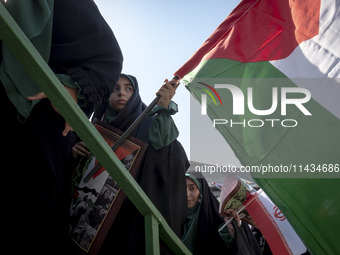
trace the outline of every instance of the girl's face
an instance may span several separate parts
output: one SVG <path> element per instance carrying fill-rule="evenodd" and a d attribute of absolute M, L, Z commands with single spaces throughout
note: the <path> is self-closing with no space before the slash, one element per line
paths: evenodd
<path fill-rule="evenodd" d="M 199 190 L 194 182 L 194 181 L 189 178 L 186 178 L 187 188 L 187 202 L 188 208 L 191 208 L 195 206 L 199 198 L 200 191 Z"/>
<path fill-rule="evenodd" d="M 130 81 L 130 80 L 124 77 L 120 77 L 114 89 L 112 94 L 110 96 L 109 100 L 111 108 L 116 111 L 121 111 L 129 100 L 134 92 L 133 86 Z"/>

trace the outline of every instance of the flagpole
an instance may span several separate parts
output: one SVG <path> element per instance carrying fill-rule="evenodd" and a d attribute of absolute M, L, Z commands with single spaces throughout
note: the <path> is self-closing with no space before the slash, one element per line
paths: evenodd
<path fill-rule="evenodd" d="M 114 153 L 125 140 L 126 138 L 130 136 L 130 135 L 145 117 L 157 104 L 162 96 L 157 95 L 156 97 L 147 107 L 136 119 L 131 125 L 122 135 L 118 140 L 111 148 Z M 88 182 L 92 177 L 99 169 L 101 167 L 101 163 L 99 161 L 94 167 L 88 174 L 84 179 L 84 182 Z M 172 78 L 172 80 L 178 82 L 179 78 L 177 75 Z M 173 86 L 176 84 L 172 84 Z"/>
<path fill-rule="evenodd" d="M 220 191 L 222 190 L 220 187 L 212 182 L 209 183 Z"/>
<path fill-rule="evenodd" d="M 247 201 L 247 204 L 242 206 L 237 212 L 237 214 L 238 214 L 246 208 L 251 202 L 255 200 L 255 198 L 256 198 L 264 191 L 261 189 L 259 189 L 256 193 L 249 201 L 248 203 Z M 225 224 L 218 229 L 218 232 L 221 232 L 226 225 L 230 223 L 233 219 L 234 218 L 230 218 Z"/>

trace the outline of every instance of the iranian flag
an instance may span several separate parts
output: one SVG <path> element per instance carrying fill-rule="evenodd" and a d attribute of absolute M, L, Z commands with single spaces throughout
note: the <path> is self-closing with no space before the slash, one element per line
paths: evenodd
<path fill-rule="evenodd" d="M 190 92 L 202 105 L 202 113 L 208 115 L 217 129 L 229 144 L 242 165 L 260 171 L 252 174 L 256 181 L 289 221 L 310 252 L 314 254 L 340 254 L 339 236 L 340 232 L 340 174 L 339 170 L 340 158 L 340 65 L 340 2 L 333 0 L 243 0 L 204 43 L 198 51 L 175 73 L 185 82 Z"/>
<path fill-rule="evenodd" d="M 256 224 L 257 228 L 259 228 L 265 239 L 268 243 L 273 254 L 287 255 L 302 254 L 306 252 L 306 248 L 299 237 L 294 230 L 286 218 L 277 206 L 273 204 L 269 197 L 263 192 L 257 192 L 257 194 L 250 196 L 244 204 L 247 211 Z"/>

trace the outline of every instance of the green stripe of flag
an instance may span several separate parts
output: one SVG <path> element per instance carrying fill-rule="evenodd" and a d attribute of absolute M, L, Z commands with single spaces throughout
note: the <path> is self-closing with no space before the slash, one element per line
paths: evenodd
<path fill-rule="evenodd" d="M 207 103 L 207 111 L 211 120 L 218 119 L 224 119 L 229 120 L 228 124 L 215 125 L 218 130 L 229 144 L 243 166 L 269 166 L 291 166 L 299 172 L 300 166 L 311 169 L 311 165 L 333 167 L 340 163 L 340 120 L 313 99 L 304 105 L 313 116 L 306 116 L 294 105 L 287 107 L 287 116 L 281 116 L 280 97 L 278 103 L 277 110 L 269 116 L 259 116 L 250 112 L 247 106 L 247 89 L 252 86 L 254 106 L 257 109 L 269 109 L 272 104 L 272 87 L 278 87 L 278 98 L 282 87 L 298 87 L 294 82 L 268 62 L 242 63 L 237 61 L 225 59 L 211 59 L 202 61 L 198 67 L 181 80 L 188 82 L 187 87 L 195 98 L 200 101 L 202 92 L 200 82 L 206 83 L 213 87 L 217 84 L 232 84 L 240 88 L 245 96 L 245 115 L 233 115 L 233 99 L 230 92 L 226 89 L 216 89 L 221 98 L 223 106 L 215 105 L 213 101 L 208 98 Z M 326 173 L 316 171 L 312 172 L 275 174 L 263 176 L 254 174 L 253 177 L 285 215 L 308 248 L 316 254 L 336 254 L 340 252 L 335 233 L 339 233 L 339 221 L 338 217 L 340 210 L 340 198 L 339 194 L 340 174 L 335 168 L 331 174 L 328 169 Z M 237 124 L 230 128 L 231 119 L 240 124 L 244 120 L 259 119 L 265 122 L 265 126 L 256 128 Z M 283 127 L 276 121 L 274 127 L 265 119 L 295 119 L 299 125 L 289 128 Z M 306 78 L 305 82 L 322 82 Z"/>

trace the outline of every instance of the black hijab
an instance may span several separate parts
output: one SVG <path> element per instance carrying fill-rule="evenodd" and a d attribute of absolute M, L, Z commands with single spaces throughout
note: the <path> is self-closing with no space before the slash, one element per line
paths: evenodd
<path fill-rule="evenodd" d="M 247 255 L 260 255 L 261 253 L 260 247 L 247 224 L 243 223 L 240 227 L 235 220 L 231 222 L 235 230 L 235 236 L 231 250 L 227 248 L 225 241 L 223 241 L 218 232 L 218 229 L 225 223 L 219 212 L 219 202 L 211 191 L 207 182 L 203 175 L 199 172 L 188 170 L 187 173 L 196 177 L 200 184 L 202 197 L 201 202 L 201 206 L 197 224 L 194 246 L 194 254 L 224 254 Z"/>
<path fill-rule="evenodd" d="M 100 118 L 105 109 L 107 100 L 112 91 L 112 85 L 116 84 L 121 72 L 123 57 L 120 48 L 112 31 L 102 16 L 93 0 L 56 0 L 54 2 L 53 31 L 51 52 L 49 64 L 53 71 L 58 74 L 67 74 L 71 76 L 81 88 L 81 93 L 87 98 L 87 106 L 84 110 L 86 114 L 90 114 L 94 110 L 97 118 Z"/>
<path fill-rule="evenodd" d="M 122 131 L 126 131 L 131 125 L 140 115 L 144 111 L 147 106 L 142 102 L 139 92 L 139 87 L 137 79 L 134 76 L 126 74 L 119 75 L 128 79 L 132 84 L 134 88 L 134 92 L 129 100 L 121 111 L 117 113 L 115 119 L 111 122 L 109 124 L 121 130 Z M 131 135 L 147 143 L 149 142 L 149 137 L 148 135 L 149 129 L 154 118 L 150 116 L 146 116 L 139 125 L 132 133 Z"/>
<path fill-rule="evenodd" d="M 218 232 L 220 225 L 224 224 L 224 219 L 220 216 L 219 211 L 219 202 L 211 191 L 207 182 L 204 176 L 199 172 L 188 170 L 186 175 L 193 176 L 197 179 L 200 184 L 201 198 L 200 212 L 198 217 L 195 237 L 194 246 L 194 254 L 226 254 L 230 254 L 225 243 L 221 238 Z"/>
<path fill-rule="evenodd" d="M 152 146 L 148 146 L 145 156 L 135 177 L 138 183 L 156 207 L 162 214 L 169 225 L 175 233 L 180 238 L 182 233 L 182 229 L 186 216 L 187 209 L 186 202 L 186 190 L 185 173 L 189 166 L 189 162 L 184 149 L 177 139 L 169 145 L 157 150 Z M 144 218 L 135 207 L 129 199 L 126 199 L 117 216 L 100 251 L 100 254 L 111 254 L 115 250 L 122 250 L 126 254 L 144 254 L 145 250 L 145 239 Z M 129 127 L 146 107 L 141 100 L 139 93 L 139 87 L 136 78 L 131 75 L 122 74 L 121 76 L 129 79 L 133 85 L 135 90 L 125 107 L 115 116 L 114 120 L 110 122 L 111 125 L 124 131 Z M 133 136 L 145 142 L 149 143 L 149 138 L 148 133 L 154 117 L 146 116 L 135 131 Z M 161 254 L 172 254 L 163 242 L 161 241 L 160 245 L 161 249 Z"/>

